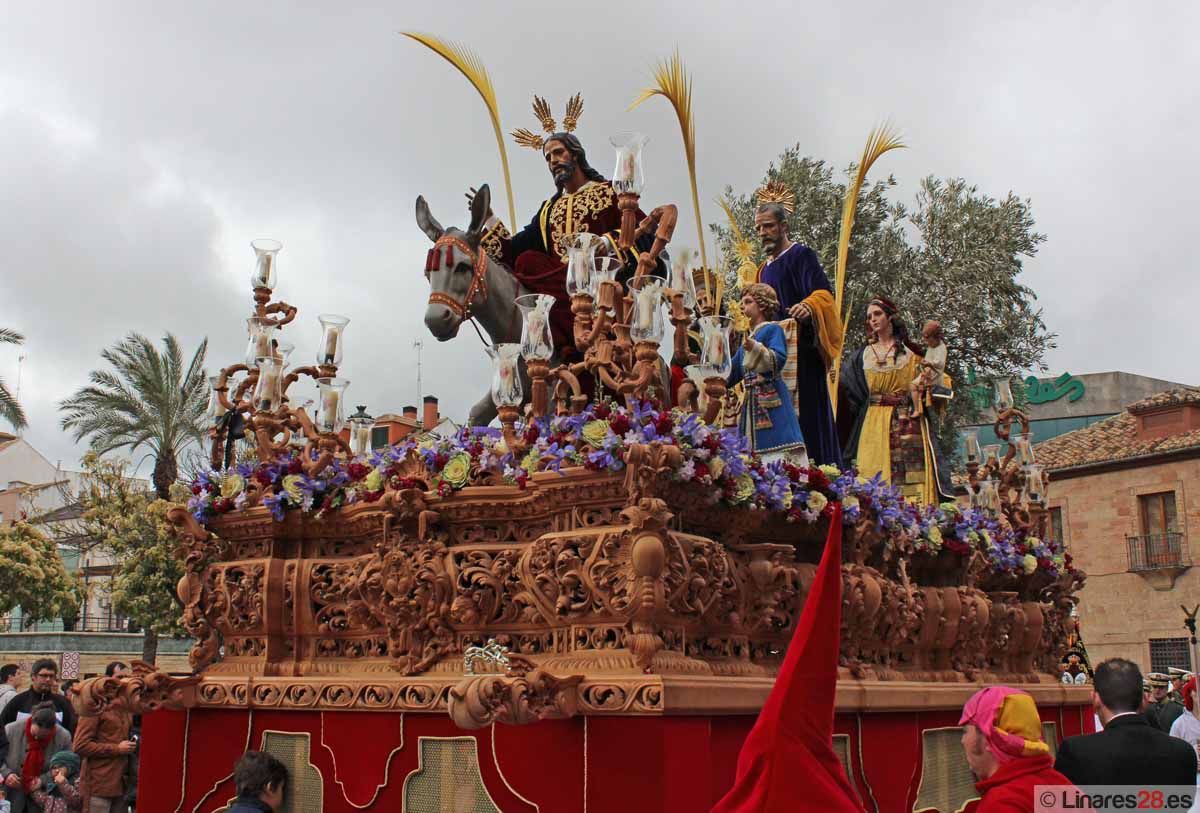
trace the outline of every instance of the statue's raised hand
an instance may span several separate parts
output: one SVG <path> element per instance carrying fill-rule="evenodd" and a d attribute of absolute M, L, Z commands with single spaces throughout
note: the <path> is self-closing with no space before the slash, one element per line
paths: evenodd
<path fill-rule="evenodd" d="M 478 190 L 473 187 L 469 187 L 469 190 L 465 194 L 468 204 L 468 210 L 470 210 L 473 205 L 474 199 Z M 486 219 L 489 220 L 494 216 L 494 213 L 490 206 L 488 207 Z"/>

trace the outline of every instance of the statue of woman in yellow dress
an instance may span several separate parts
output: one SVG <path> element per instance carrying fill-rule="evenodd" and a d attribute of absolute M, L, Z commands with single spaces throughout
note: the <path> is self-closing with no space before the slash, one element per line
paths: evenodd
<path fill-rule="evenodd" d="M 921 371 L 921 346 L 912 341 L 894 303 L 884 297 L 875 297 L 869 303 L 867 309 L 868 345 L 844 360 L 840 378 L 843 407 L 853 419 L 853 428 L 843 451 L 846 464 L 854 465 L 863 477 L 872 477 L 879 473 L 913 502 L 931 504 L 954 499 L 948 468 L 938 457 L 931 409 L 915 416 L 910 396 L 911 386 Z"/>

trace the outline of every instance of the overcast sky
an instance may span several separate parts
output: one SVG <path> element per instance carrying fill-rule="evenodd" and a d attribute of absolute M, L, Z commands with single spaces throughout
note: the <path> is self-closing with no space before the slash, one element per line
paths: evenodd
<path fill-rule="evenodd" d="M 1194 321 L 1200 294 L 1195 251 L 1200 58 L 1197 3 L 1038 3 L 968 4 L 930 3 L 610 3 L 589 7 L 571 3 L 215 3 L 19 3 L 3 0 L 0 42 L 0 324 L 27 335 L 24 348 L 0 347 L 0 375 L 14 389 L 22 353 L 21 396 L 31 423 L 25 436 L 51 459 L 73 466 L 81 451 L 59 430 L 56 403 L 83 384 L 101 349 L 134 330 L 156 338 L 171 330 L 190 348 L 210 337 L 210 369 L 237 360 L 244 346 L 253 238 L 281 240 L 278 294 L 301 309 L 287 333 L 302 364 L 312 360 L 322 311 L 349 315 L 343 375 L 351 380 L 349 399 L 379 414 L 417 401 L 413 340 L 424 339 L 424 387 L 457 420 L 482 392 L 489 367 L 472 330 L 443 345 L 432 340 L 421 322 L 427 290 L 421 272 L 428 243 L 413 221 L 413 200 L 424 193 L 442 224 L 463 224 L 465 187 L 491 181 L 501 217 L 507 217 L 496 145 L 482 105 L 468 84 L 437 56 L 395 32 L 418 29 L 457 40 L 476 50 L 494 78 L 505 130 L 535 126 L 528 109 L 532 92 L 546 96 L 558 116 L 568 95 L 582 90 L 586 108 L 578 131 L 594 164 L 610 175 L 609 133 L 634 128 L 648 133 L 646 203 L 680 203 L 679 244 L 695 244 L 694 227 L 677 124 L 661 98 L 625 113 L 656 62 L 678 46 L 694 78 L 698 170 L 706 223 L 720 217 L 712 200 L 726 184 L 749 192 L 772 159 L 791 143 L 840 167 L 855 159 L 872 124 L 890 115 L 911 148 L 882 158 L 875 175 L 894 173 L 908 202 L 921 176 L 963 176 L 989 194 L 1027 196 L 1046 242 L 1023 276 L 1036 291 L 1060 346 L 1047 361 L 1055 373 L 1122 370 L 1196 384 Z M 526 222 L 553 186 L 536 154 L 509 143 L 518 218 Z"/>

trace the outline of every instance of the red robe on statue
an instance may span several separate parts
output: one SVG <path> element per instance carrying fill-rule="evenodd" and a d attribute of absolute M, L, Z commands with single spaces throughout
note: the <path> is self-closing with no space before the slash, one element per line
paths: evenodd
<path fill-rule="evenodd" d="M 835 505 L 822 558 L 776 682 L 739 754 L 735 784 L 710 813 L 797 813 L 804 811 L 863 813 L 863 808 L 832 746 L 832 739 L 839 650 L 842 592 L 842 526 L 840 505 Z"/>
<path fill-rule="evenodd" d="M 550 314 L 551 328 L 555 347 L 561 349 L 573 347 L 573 317 L 566 288 L 566 252 L 560 245 L 563 237 L 587 231 L 605 239 L 610 255 L 619 258 L 624 267 L 617 277 L 622 280 L 636 268 L 637 253 L 617 247 L 621 217 L 615 193 L 609 181 L 590 181 L 572 194 L 561 192 L 544 202 L 531 222 L 510 238 L 500 237 L 500 261 L 509 267 L 514 275 L 530 292 L 549 294 L 557 297 Z M 646 250 L 653 241 L 652 234 L 639 239 L 636 250 Z M 645 217 L 639 210 L 636 215 L 639 222 Z"/>

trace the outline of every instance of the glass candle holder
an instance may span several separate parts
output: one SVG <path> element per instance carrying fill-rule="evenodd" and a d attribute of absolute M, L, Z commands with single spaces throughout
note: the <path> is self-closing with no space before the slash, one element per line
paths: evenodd
<path fill-rule="evenodd" d="M 250 244 L 256 255 L 255 266 L 251 276 L 252 287 L 273 290 L 276 284 L 276 274 L 277 254 L 283 248 L 279 241 L 271 239 L 255 239 Z"/>
<path fill-rule="evenodd" d="M 317 364 L 326 366 L 341 364 L 343 352 L 343 331 L 350 320 L 346 317 L 334 314 L 323 314 L 318 316 L 322 329 L 322 335 L 317 355 Z"/>
<path fill-rule="evenodd" d="M 256 360 L 258 371 L 258 377 L 254 390 L 253 401 L 256 409 L 260 411 L 273 411 L 281 404 L 281 382 L 283 370 L 282 360 L 273 356 L 265 356 Z"/>
<path fill-rule="evenodd" d="M 982 459 L 982 452 L 980 446 L 978 435 L 978 430 L 968 430 L 964 432 L 964 455 L 966 464 L 971 465 L 976 465 L 980 463 Z"/>
<path fill-rule="evenodd" d="M 513 407 L 520 406 L 523 400 L 523 393 L 518 364 L 521 345 L 516 343 L 504 343 L 496 346 L 488 351 L 493 360 L 493 372 L 491 394 L 494 404 L 498 407 L 509 406 Z"/>
<path fill-rule="evenodd" d="M 669 287 L 675 291 L 683 293 L 684 305 L 689 311 L 695 308 L 697 299 L 693 274 L 690 268 L 693 252 L 687 248 L 681 248 L 672 261 Z"/>
<path fill-rule="evenodd" d="M 249 368 L 256 365 L 259 358 L 272 355 L 272 348 L 275 338 L 278 334 L 278 329 L 269 318 L 261 317 L 251 317 L 247 320 L 248 342 L 244 361 Z"/>
<path fill-rule="evenodd" d="M 666 281 L 662 277 L 648 276 L 634 277 L 629 283 L 633 295 L 634 305 L 631 317 L 631 337 L 635 342 L 644 341 L 661 343 L 666 328 L 661 308 L 662 294 Z"/>
<path fill-rule="evenodd" d="M 366 405 L 357 405 L 357 410 L 348 420 L 350 427 L 350 444 L 352 453 L 356 455 L 368 454 L 371 450 L 371 434 L 374 423 L 374 418 L 366 413 Z"/>
<path fill-rule="evenodd" d="M 273 343 L 273 355 L 281 360 L 282 366 L 286 369 L 289 364 L 290 356 L 295 349 L 295 345 L 291 342 L 275 340 Z"/>
<path fill-rule="evenodd" d="M 1036 464 L 1032 464 L 1024 467 L 1025 481 L 1025 492 L 1030 503 L 1039 506 L 1044 506 L 1046 501 L 1046 479 L 1043 466 Z"/>
<path fill-rule="evenodd" d="M 983 447 L 982 453 L 983 459 L 983 465 L 990 466 L 994 469 L 999 469 L 1000 461 L 1001 444 L 990 444 Z"/>
<path fill-rule="evenodd" d="M 1000 500 L 997 482 L 991 478 L 983 479 L 979 484 L 979 508 L 996 513 L 1000 508 Z"/>
<path fill-rule="evenodd" d="M 319 392 L 319 399 L 316 425 L 319 432 L 329 434 L 340 432 L 344 425 L 343 403 L 345 391 L 350 382 L 346 379 L 336 378 L 322 378 L 318 380 Z"/>
<path fill-rule="evenodd" d="M 997 412 L 1001 412 L 1013 408 L 1015 404 L 1011 386 L 1011 380 L 1007 377 L 998 377 L 993 380 L 993 392 L 994 406 Z"/>
<path fill-rule="evenodd" d="M 1017 464 L 1023 467 L 1029 466 L 1035 463 L 1033 447 L 1033 439 L 1034 435 L 1031 431 L 1030 433 L 1019 433 L 1012 436 L 1012 440 L 1015 450 L 1015 456 Z"/>
<path fill-rule="evenodd" d="M 554 349 L 550 323 L 550 310 L 556 298 L 547 294 L 529 294 L 515 298 L 515 302 L 523 317 L 521 340 L 521 355 L 527 360 L 549 360 L 553 354 Z"/>
<path fill-rule="evenodd" d="M 565 236 L 561 240 L 565 250 L 568 264 L 567 275 L 567 293 L 572 296 L 591 292 L 595 270 L 595 253 L 601 238 L 591 233 L 584 232 Z"/>
<path fill-rule="evenodd" d="M 596 302 L 599 302 L 601 284 L 605 282 L 615 282 L 617 273 L 622 266 L 621 261 L 614 257 L 602 257 L 594 259 L 594 271 L 588 291 Z"/>
<path fill-rule="evenodd" d="M 219 376 L 209 376 L 210 391 L 210 395 L 207 412 L 207 416 L 211 424 L 214 426 L 220 422 L 227 410 L 221 402 L 219 394 L 216 389 L 219 381 Z"/>
<path fill-rule="evenodd" d="M 727 379 L 732 369 L 732 356 L 730 348 L 730 335 L 732 328 L 732 318 L 725 316 L 705 316 L 698 320 L 701 333 L 701 364 L 709 366 L 716 371 L 715 375 Z"/>
<path fill-rule="evenodd" d="M 612 185 L 617 194 L 626 194 L 641 195 L 644 189 L 644 175 L 642 161 L 642 151 L 649 138 L 643 134 L 637 132 L 617 133 L 609 138 L 616 151 L 616 162 L 612 177 Z"/>

